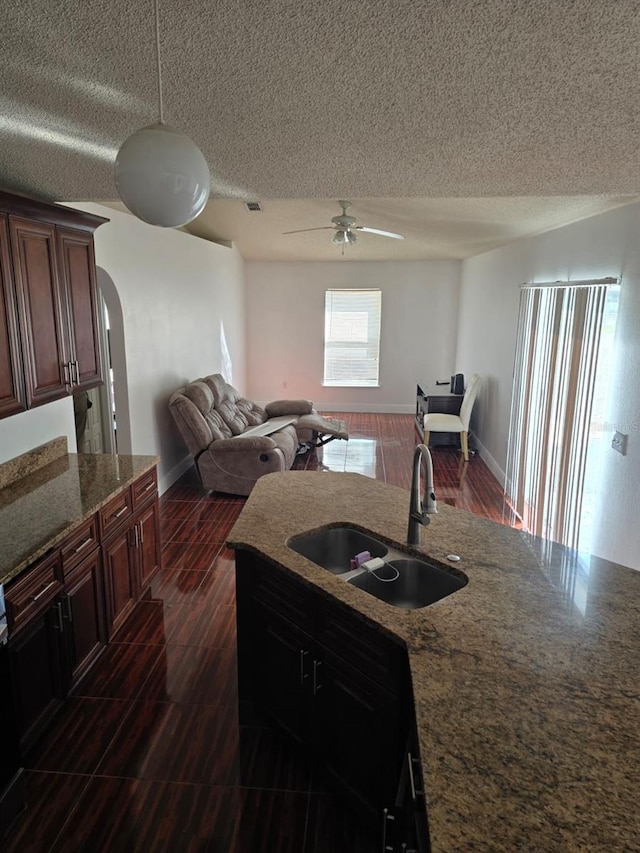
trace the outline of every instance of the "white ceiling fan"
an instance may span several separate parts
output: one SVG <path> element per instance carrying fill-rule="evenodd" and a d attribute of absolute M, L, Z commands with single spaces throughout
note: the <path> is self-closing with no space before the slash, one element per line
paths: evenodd
<path fill-rule="evenodd" d="M 337 245 L 341 245 L 343 255 L 345 245 L 355 244 L 357 241 L 356 231 L 369 233 L 401 240 L 405 239 L 404 235 L 384 230 L 356 224 L 356 218 L 347 214 L 347 210 L 352 204 L 347 201 L 342 200 L 337 202 L 342 209 L 342 213 L 336 216 L 331 219 L 332 225 L 328 226 L 321 226 L 314 228 L 300 229 L 292 231 L 283 232 L 284 235 L 320 230 L 332 230 L 335 232 L 332 238 L 332 242 Z"/>

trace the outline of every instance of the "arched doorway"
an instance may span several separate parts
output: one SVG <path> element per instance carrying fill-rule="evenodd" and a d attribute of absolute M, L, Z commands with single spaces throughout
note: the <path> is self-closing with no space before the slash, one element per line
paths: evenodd
<path fill-rule="evenodd" d="M 126 357 L 123 317 L 121 302 L 115 283 L 107 271 L 97 265 L 97 280 L 99 296 L 103 310 L 101 310 L 105 387 L 97 390 L 99 392 L 106 452 L 117 452 L 121 454 L 131 454 L 132 450 Z"/>

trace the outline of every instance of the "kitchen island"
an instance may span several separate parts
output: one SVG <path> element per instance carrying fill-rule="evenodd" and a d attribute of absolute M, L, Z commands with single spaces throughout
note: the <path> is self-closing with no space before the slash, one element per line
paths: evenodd
<path fill-rule="evenodd" d="M 443 504 L 422 533 L 420 549 L 405 549 L 447 568 L 449 553 L 462 557 L 455 567 L 469 578 L 467 586 L 428 607 L 410 611 L 395 608 L 354 587 L 287 547 L 288 539 L 313 530 L 345 524 L 373 534 L 395 547 L 406 542 L 409 493 L 357 474 L 288 472 L 260 478 L 229 537 L 230 546 L 259 556 L 310 589 L 348 608 L 354 620 L 400 642 L 406 649 L 425 790 L 431 850 L 436 853 L 471 851 L 640 851 L 640 818 L 636 800 L 640 787 L 640 573 L 599 560 L 580 561 L 573 552 Z"/>

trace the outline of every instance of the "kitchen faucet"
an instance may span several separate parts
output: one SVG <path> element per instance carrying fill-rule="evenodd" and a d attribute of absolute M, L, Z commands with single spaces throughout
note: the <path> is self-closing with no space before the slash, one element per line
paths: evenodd
<path fill-rule="evenodd" d="M 414 453 L 407 539 L 408 545 L 420 545 L 420 525 L 426 526 L 430 522 L 429 515 L 437 512 L 437 507 L 433 484 L 433 470 L 432 459 L 428 447 L 422 443 L 415 447 Z M 424 457 L 426 476 L 424 493 L 421 503 L 420 496 L 420 478 L 421 462 Z"/>

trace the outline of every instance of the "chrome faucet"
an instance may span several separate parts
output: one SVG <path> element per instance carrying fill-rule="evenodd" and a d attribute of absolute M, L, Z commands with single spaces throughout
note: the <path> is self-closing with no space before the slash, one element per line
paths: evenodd
<path fill-rule="evenodd" d="M 407 541 L 409 545 L 420 545 L 420 525 L 425 526 L 430 522 L 429 515 L 437 512 L 437 507 L 433 484 L 433 467 L 430 452 L 426 445 L 422 444 L 416 446 L 414 454 L 408 526 Z M 424 493 L 421 503 L 420 496 L 420 472 L 422 458 L 425 462 L 426 476 Z"/>

